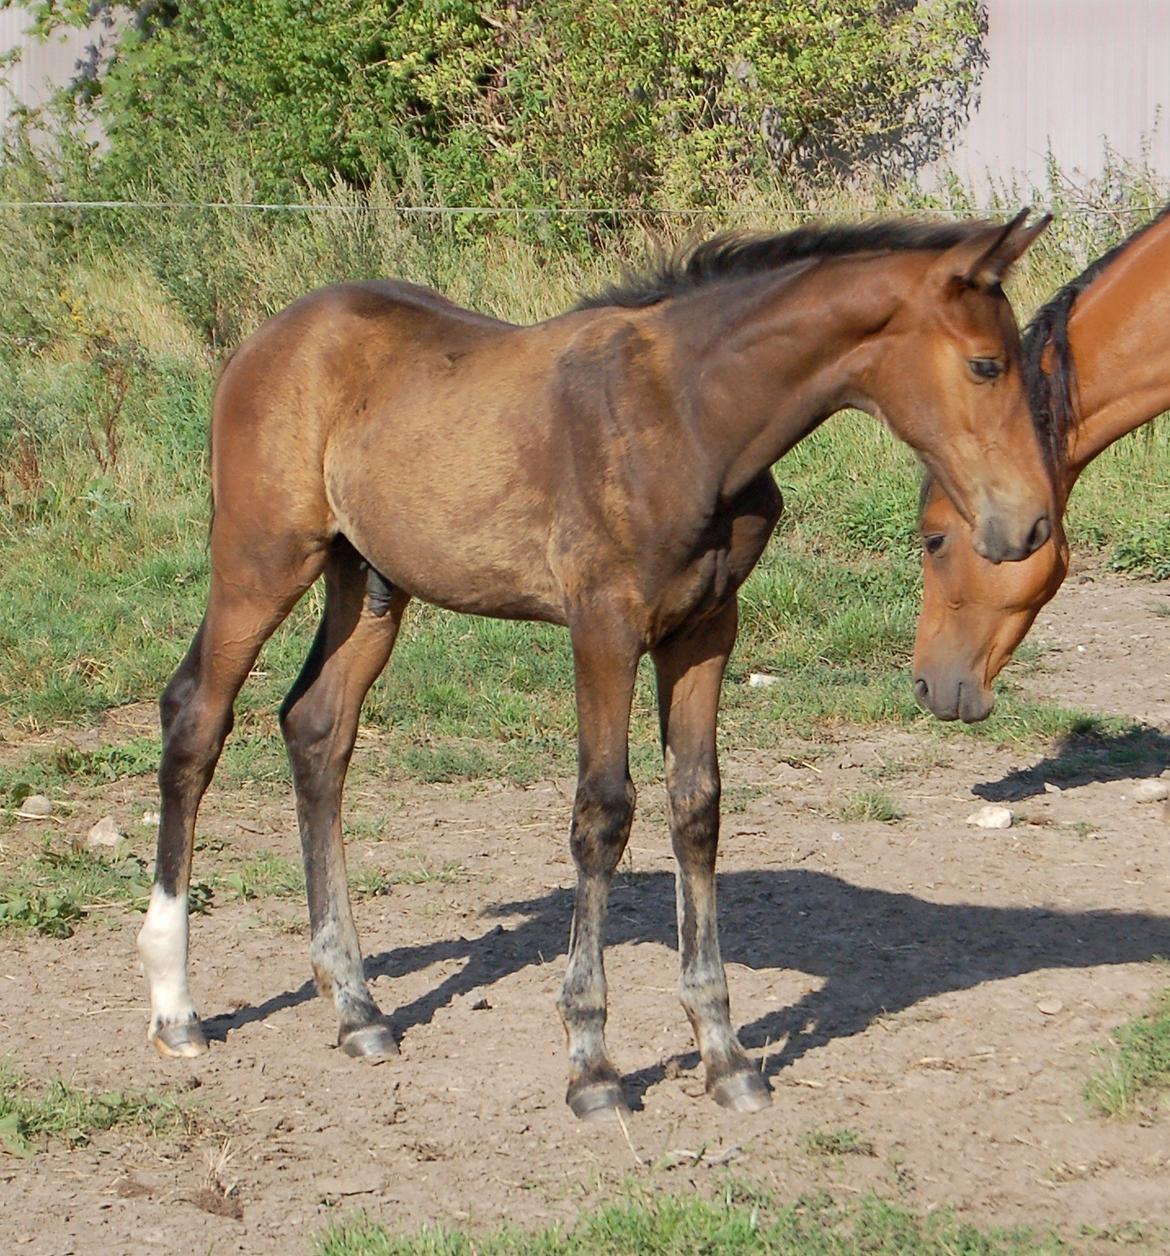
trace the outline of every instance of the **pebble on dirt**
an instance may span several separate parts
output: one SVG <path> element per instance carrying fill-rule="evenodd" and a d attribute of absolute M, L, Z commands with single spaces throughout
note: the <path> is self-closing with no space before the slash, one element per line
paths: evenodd
<path fill-rule="evenodd" d="M 1011 827 L 1014 819 L 1013 813 L 1010 808 L 989 804 L 967 817 L 967 824 L 986 829 L 1006 829 Z"/>
<path fill-rule="evenodd" d="M 16 813 L 19 818 L 46 818 L 54 812 L 54 804 L 47 796 L 40 794 L 34 794 L 25 798 Z"/>
<path fill-rule="evenodd" d="M 123 839 L 123 835 L 113 817 L 108 815 L 98 820 L 89 830 L 86 840 L 87 846 L 92 849 L 107 849 L 116 847 Z"/>
<path fill-rule="evenodd" d="M 749 687 L 757 688 L 774 686 L 779 683 L 779 677 L 763 673 L 756 673 L 754 672 L 749 674 L 748 681 Z"/>
<path fill-rule="evenodd" d="M 1167 781 L 1155 778 L 1140 780 L 1133 789 L 1133 796 L 1136 802 L 1142 803 L 1162 801 L 1170 797 L 1170 785 Z"/>

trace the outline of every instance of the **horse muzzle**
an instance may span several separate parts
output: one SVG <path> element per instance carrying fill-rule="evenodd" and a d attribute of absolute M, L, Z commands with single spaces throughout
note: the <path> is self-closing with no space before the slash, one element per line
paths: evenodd
<path fill-rule="evenodd" d="M 994 709 L 995 699 L 993 691 L 971 675 L 958 675 L 930 678 L 923 672 L 914 676 L 914 689 L 918 704 L 942 721 L 960 720 L 964 723 L 975 723 L 986 719 Z"/>
<path fill-rule="evenodd" d="M 977 527 L 973 535 L 972 543 L 975 550 L 982 557 L 994 564 L 1023 560 L 1044 545 L 1052 535 L 1052 522 L 1049 514 L 1045 512 L 1018 526 L 1013 526 L 1011 522 L 998 514 L 989 515 Z"/>

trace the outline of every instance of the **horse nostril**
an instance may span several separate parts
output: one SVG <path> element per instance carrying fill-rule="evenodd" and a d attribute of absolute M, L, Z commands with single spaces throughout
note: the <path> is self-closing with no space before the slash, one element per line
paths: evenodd
<path fill-rule="evenodd" d="M 1050 517 L 1046 514 L 1039 517 L 1033 525 L 1026 542 L 1028 554 L 1034 552 L 1047 542 L 1052 533 L 1052 527 Z"/>
<path fill-rule="evenodd" d="M 914 688 L 916 699 L 921 706 L 928 706 L 929 690 L 929 686 L 925 678 L 919 677 L 914 679 Z"/>

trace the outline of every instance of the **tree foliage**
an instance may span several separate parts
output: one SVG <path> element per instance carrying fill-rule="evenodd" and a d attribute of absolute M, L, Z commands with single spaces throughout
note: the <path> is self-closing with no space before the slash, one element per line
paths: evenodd
<path fill-rule="evenodd" d="M 210 178 L 221 168 L 247 168 L 264 194 L 282 195 L 340 180 L 364 187 L 378 169 L 395 183 L 452 202 L 511 206 L 550 202 L 591 205 L 711 202 L 741 179 L 781 169 L 871 164 L 903 168 L 933 156 L 961 118 L 981 67 L 984 14 L 979 0 L 393 0 L 155 0 L 141 5 L 100 0 L 96 10 L 119 24 L 113 52 L 73 89 L 99 117 L 109 144 L 101 164 L 108 185 L 163 177 L 178 152 L 196 156 Z M 40 30 L 91 21 L 96 7 L 85 0 L 44 0 L 34 9 Z"/>

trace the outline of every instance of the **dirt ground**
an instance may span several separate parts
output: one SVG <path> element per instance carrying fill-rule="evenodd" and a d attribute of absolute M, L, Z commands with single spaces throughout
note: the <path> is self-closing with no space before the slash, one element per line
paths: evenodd
<path fill-rule="evenodd" d="M 1117 1121 L 1094 1115 L 1081 1094 L 1111 1028 L 1141 1012 L 1170 977 L 1170 834 L 1159 805 L 1134 801 L 1134 771 L 1106 753 L 1030 755 L 967 737 L 943 737 L 926 724 L 911 731 L 845 733 L 805 763 L 752 752 L 724 754 L 726 806 L 720 880 L 722 934 L 736 1023 L 775 1089 L 772 1108 L 752 1118 L 728 1116 L 707 1099 L 676 994 L 672 873 L 660 785 L 644 785 L 628 859 L 613 892 L 608 959 L 611 1049 L 634 1109 L 625 1125 L 579 1126 L 562 1103 L 566 1059 L 554 1002 L 563 964 L 573 882 L 566 837 L 571 782 L 555 779 L 531 787 L 390 785 L 359 776 L 350 806 L 388 814 L 384 835 L 350 843 L 351 870 L 459 866 L 459 875 L 422 879 L 356 905 L 375 995 L 403 1032 L 401 1061 L 370 1069 L 337 1053 L 332 1009 L 309 986 L 303 904 L 288 899 L 227 903 L 193 921 L 193 989 L 214 1040 L 210 1054 L 194 1062 L 163 1062 L 145 1044 L 146 999 L 132 944 L 140 916 L 108 914 L 65 941 L 0 934 L 0 1050 L 24 1072 L 102 1089 L 190 1087 L 205 1128 L 188 1138 L 112 1130 L 78 1151 L 54 1145 L 27 1161 L 0 1155 L 0 1250 L 25 1252 L 296 1252 L 331 1221 L 360 1209 L 402 1230 L 437 1221 L 466 1227 L 544 1224 L 616 1195 L 632 1177 L 671 1190 L 718 1190 L 729 1173 L 788 1199 L 823 1189 L 842 1200 L 871 1192 L 921 1212 L 945 1205 L 974 1223 L 1054 1226 L 1079 1248 L 1097 1249 L 1122 1236 L 1159 1251 L 1170 1241 L 1170 1119 Z M 1025 685 L 1062 702 L 1146 721 L 1137 775 L 1158 775 L 1170 744 L 1170 590 L 1095 573 L 1072 577 L 1032 634 L 1046 650 Z M 239 848 L 296 853 L 291 797 L 281 789 L 210 793 L 199 832 Z M 75 829 L 110 811 L 130 824 L 156 802 L 145 776 L 76 797 Z M 906 813 L 894 824 L 833 818 L 847 798 L 879 788 Z M 985 801 L 1005 801 L 1017 814 L 1012 829 L 986 832 L 964 822 Z M 863 1154 L 816 1155 L 807 1134 L 854 1130 Z M 35 848 L 45 827 L 20 821 L 2 840 Z M 128 736 L 151 715 L 138 707 L 121 715 Z M 132 845 L 146 855 L 151 838 L 140 825 Z"/>

